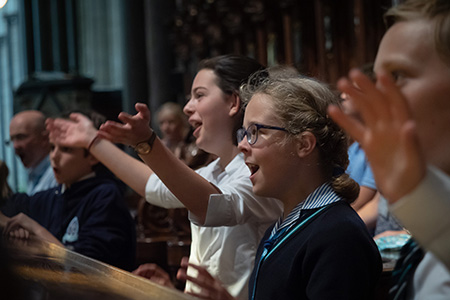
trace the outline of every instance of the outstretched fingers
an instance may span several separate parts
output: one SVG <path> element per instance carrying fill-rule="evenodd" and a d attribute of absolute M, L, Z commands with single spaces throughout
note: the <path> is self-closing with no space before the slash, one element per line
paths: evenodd
<path fill-rule="evenodd" d="M 346 114 L 341 108 L 335 105 L 330 105 L 328 108 L 328 113 L 333 120 L 352 137 L 355 141 L 361 142 L 364 137 L 365 130 L 364 125 L 359 119 L 354 116 Z"/>
<path fill-rule="evenodd" d="M 143 119 L 150 121 L 151 115 L 150 111 L 148 107 L 148 106 L 143 103 L 136 103 L 135 106 L 136 111 L 138 111 L 141 115 Z"/>
<path fill-rule="evenodd" d="M 356 69 L 350 71 L 348 80 L 347 78 L 340 79 L 337 84 L 339 89 L 347 95 L 347 99 L 358 112 L 364 123 L 372 124 L 378 121 L 380 117 L 386 117 L 389 112 L 388 108 L 383 103 L 385 100 L 382 94 L 376 87 L 372 80 L 370 79 L 360 71 Z"/>
<path fill-rule="evenodd" d="M 377 87 L 385 97 L 384 96 L 385 106 L 389 109 L 391 118 L 398 121 L 402 123 L 409 119 L 411 114 L 409 106 L 405 98 L 393 80 L 391 75 L 383 71 L 379 71 L 377 78 Z"/>
<path fill-rule="evenodd" d="M 136 108 L 138 112 L 134 116 L 124 112 L 119 113 L 118 119 L 123 123 L 108 121 L 100 127 L 99 136 L 115 143 L 121 143 L 126 145 L 135 146 L 137 143 L 145 141 L 149 139 L 152 133 L 152 131 L 149 125 L 150 121 L 150 112 L 147 106 L 142 103 L 137 103 Z"/>
<path fill-rule="evenodd" d="M 99 137 L 109 140 L 114 143 L 121 143 L 126 145 L 130 145 L 131 144 L 128 139 L 130 135 L 130 126 L 126 124 L 122 124 L 117 122 L 112 121 L 108 121 L 101 125 L 98 133 Z"/>
<path fill-rule="evenodd" d="M 70 147 L 82 147 L 86 148 L 98 132 L 97 131 L 90 120 L 90 119 L 83 115 L 78 113 L 73 113 L 70 115 L 70 119 L 55 118 L 57 119 L 47 119 L 46 123 L 47 125 L 47 129 L 49 132 L 49 137 L 51 142 Z"/>
<path fill-rule="evenodd" d="M 417 132 L 407 101 L 405 97 L 390 75 L 381 69 L 377 75 L 377 84 L 373 83 L 359 71 L 354 70 L 349 73 L 349 79 L 340 80 L 338 86 L 341 91 L 347 94 L 347 99 L 351 104 L 356 113 L 352 114 L 346 113 L 336 107 L 330 106 L 329 111 L 330 116 L 362 146 L 370 163 L 379 189 L 388 200 L 395 201 L 410 191 L 423 178 L 425 171 L 425 162 L 418 139 Z"/>

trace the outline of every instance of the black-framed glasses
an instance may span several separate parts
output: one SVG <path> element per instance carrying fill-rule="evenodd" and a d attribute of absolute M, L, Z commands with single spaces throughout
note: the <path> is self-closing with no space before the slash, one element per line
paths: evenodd
<path fill-rule="evenodd" d="M 241 128 L 237 130 L 237 142 L 239 143 L 243 140 L 246 135 L 247 137 L 247 142 L 251 145 L 255 144 L 257 142 L 258 134 L 259 129 L 263 128 L 266 129 L 276 130 L 288 132 L 287 129 L 281 127 L 259 124 L 255 123 L 250 125 L 247 129 Z"/>

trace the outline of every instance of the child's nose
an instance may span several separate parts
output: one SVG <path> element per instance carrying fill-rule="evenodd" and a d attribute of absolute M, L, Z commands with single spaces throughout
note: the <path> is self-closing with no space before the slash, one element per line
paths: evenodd
<path fill-rule="evenodd" d="M 246 136 L 244 136 L 244 137 L 238 144 L 238 148 L 241 152 L 245 154 L 250 152 L 251 151 L 251 147 L 248 142 Z"/>

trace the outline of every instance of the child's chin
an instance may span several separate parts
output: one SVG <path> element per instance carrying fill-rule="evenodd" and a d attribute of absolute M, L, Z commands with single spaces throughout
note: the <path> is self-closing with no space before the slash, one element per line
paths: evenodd
<path fill-rule="evenodd" d="M 253 193 L 257 196 L 266 197 L 266 196 L 263 190 L 262 190 L 257 186 L 253 186 Z"/>

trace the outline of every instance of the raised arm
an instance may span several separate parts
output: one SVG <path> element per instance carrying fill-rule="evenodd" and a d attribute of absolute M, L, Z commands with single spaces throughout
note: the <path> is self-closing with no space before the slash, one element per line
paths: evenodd
<path fill-rule="evenodd" d="M 157 137 L 153 144 L 151 152 L 145 155 L 140 155 L 141 158 L 158 176 L 166 186 L 185 206 L 190 211 L 197 216 L 199 222 L 203 223 L 205 219 L 210 195 L 220 193 L 218 189 L 201 176 L 191 169 L 174 155 Z M 142 103 L 136 103 L 137 114 L 132 116 L 125 113 L 120 113 L 119 118 L 123 123 L 109 121 L 102 125 L 98 135 L 113 142 L 117 142 L 133 146 L 141 142 L 149 140 L 153 132 L 149 126 L 150 120 L 150 112 L 147 106 Z"/>
<path fill-rule="evenodd" d="M 357 70 L 352 70 L 349 75 L 349 79 L 341 79 L 338 83 L 338 88 L 349 96 L 349 100 L 353 107 L 359 114 L 361 119 L 345 113 L 336 106 L 329 107 L 329 113 L 332 118 L 357 141 L 361 144 L 371 165 L 377 185 L 381 193 L 392 203 L 396 201 L 413 190 L 425 176 L 426 170 L 426 163 L 419 144 L 414 122 L 411 117 L 407 102 L 389 75 L 385 73 L 378 74 L 376 87 L 369 78 Z"/>
<path fill-rule="evenodd" d="M 50 138 L 64 145 L 88 148 L 91 153 L 117 176 L 133 189 L 141 195 L 145 197 L 145 187 L 149 177 L 154 171 L 171 192 L 197 217 L 199 222 L 204 222 L 207 210 L 210 195 L 220 193 L 218 189 L 187 166 L 162 144 L 158 138 L 154 141 L 153 148 L 149 154 L 140 156 L 146 165 L 123 152 L 112 143 L 118 142 L 135 147 L 137 143 L 149 140 L 153 130 L 149 127 L 150 117 L 150 112 L 145 104 L 139 103 L 136 106 L 137 114 L 132 116 L 125 113 L 120 113 L 119 118 L 123 123 L 109 121 L 102 125 L 98 133 L 93 127 L 91 122 L 84 116 L 77 114 L 70 115 L 73 122 L 60 119 L 47 121 L 47 126 L 50 131 Z M 94 139 L 97 135 L 101 138 Z"/>
<path fill-rule="evenodd" d="M 139 194 L 145 198 L 145 187 L 148 177 L 153 173 L 145 164 L 124 152 L 109 141 L 97 137 L 97 131 L 90 120 L 82 114 L 75 113 L 70 116 L 71 120 L 59 119 L 47 119 L 47 128 L 50 132 L 50 140 L 66 146 L 75 147 L 89 148 L 89 150 L 95 157 L 118 177 Z"/>

